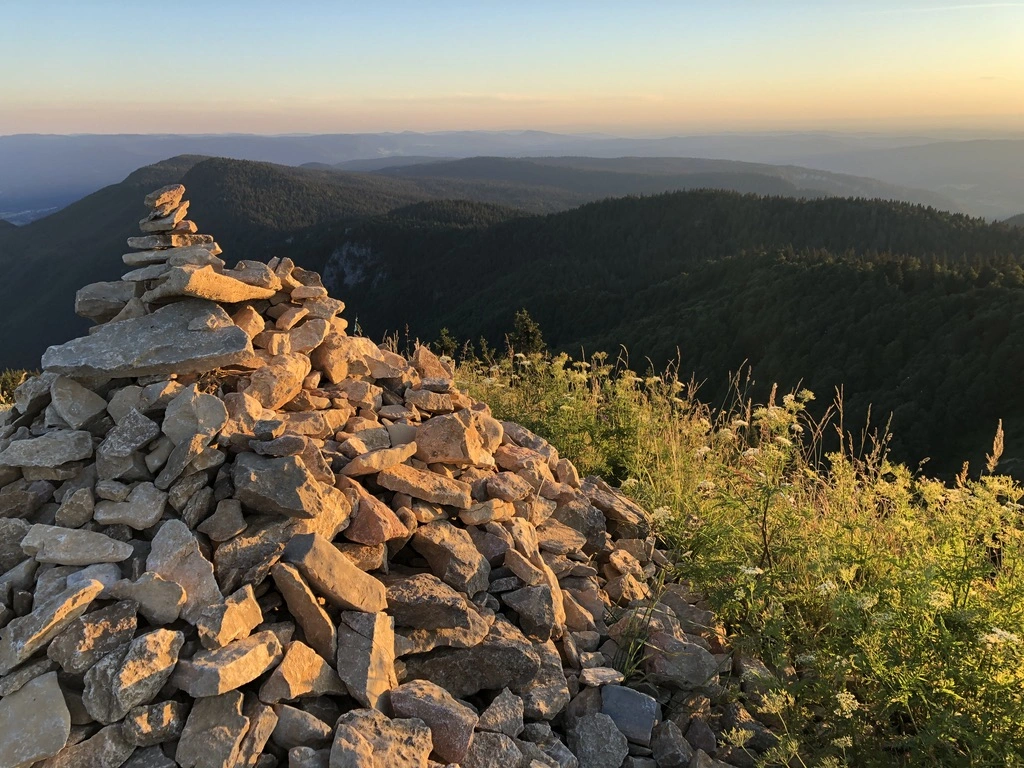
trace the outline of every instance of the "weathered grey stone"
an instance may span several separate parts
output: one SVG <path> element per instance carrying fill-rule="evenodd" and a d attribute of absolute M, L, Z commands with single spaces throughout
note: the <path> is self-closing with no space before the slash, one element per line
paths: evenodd
<path fill-rule="evenodd" d="M 532 720 L 552 720 L 570 703 L 570 695 L 558 650 L 552 641 L 534 644 L 534 650 L 540 661 L 540 669 L 526 681 L 512 684 L 511 689 L 523 699 L 525 716 Z"/>
<path fill-rule="evenodd" d="M 471 596 L 487 589 L 489 583 L 490 565 L 477 549 L 468 533 L 463 529 L 457 528 L 446 521 L 437 521 L 417 528 L 411 542 L 414 549 L 425 557 L 430 564 L 432 572 L 446 583 Z"/>
<path fill-rule="evenodd" d="M 292 565 L 285 563 L 277 563 L 271 570 L 274 582 L 285 601 L 289 611 L 301 628 L 308 643 L 322 658 L 333 664 L 336 660 L 337 644 L 335 624 L 319 604 L 298 570 Z"/>
<path fill-rule="evenodd" d="M 134 550 L 129 544 L 112 539 L 106 535 L 90 531 L 37 524 L 32 527 L 22 541 L 22 547 L 26 554 L 33 556 L 38 562 L 74 566 L 91 565 L 97 563 L 114 563 L 123 561 L 132 556 Z"/>
<path fill-rule="evenodd" d="M 337 629 L 338 651 L 336 668 L 350 695 L 365 706 L 377 708 L 382 695 L 396 687 L 393 618 L 384 613 L 366 613 L 358 611 L 343 611 Z"/>
<path fill-rule="evenodd" d="M 345 693 L 346 689 L 336 671 L 328 664 L 326 660 L 309 646 L 299 641 L 292 641 L 285 650 L 284 658 L 260 689 L 259 694 L 260 700 L 268 704 L 307 696 L 340 695 Z"/>
<path fill-rule="evenodd" d="M 177 620 L 186 601 L 185 590 L 176 582 L 166 580 L 157 574 L 147 571 L 134 582 L 123 580 L 114 585 L 111 590 L 112 594 L 120 599 L 132 600 L 139 605 L 138 611 L 151 624 L 159 626 L 169 624 Z"/>
<path fill-rule="evenodd" d="M 176 763 L 166 756 L 159 746 L 141 749 L 137 749 L 129 759 L 124 764 L 124 768 L 176 768 Z"/>
<path fill-rule="evenodd" d="M 178 183 L 164 186 L 146 195 L 144 199 L 144 205 L 151 209 L 157 209 L 163 206 L 176 206 L 182 199 L 186 191 L 184 185 Z"/>
<path fill-rule="evenodd" d="M 281 643 L 272 631 L 263 631 L 229 644 L 221 649 L 200 651 L 190 659 L 180 661 L 172 679 L 173 683 L 194 697 L 213 697 L 236 689 L 255 679 L 270 669 L 281 660 L 283 653 Z"/>
<path fill-rule="evenodd" d="M 502 594 L 502 601 L 518 614 L 520 626 L 526 635 L 541 641 L 547 641 L 552 635 L 556 628 L 555 611 L 551 588 L 547 586 L 530 586 Z"/>
<path fill-rule="evenodd" d="M 75 431 L 95 420 L 106 411 L 107 403 L 105 399 L 70 378 L 61 376 L 56 378 L 51 386 L 51 402 L 58 415 Z"/>
<path fill-rule="evenodd" d="M 662 723 L 654 728 L 651 748 L 655 759 L 659 768 L 689 768 L 694 755 L 693 749 L 687 741 L 676 723 L 670 720 Z"/>
<path fill-rule="evenodd" d="M 124 736 L 132 744 L 138 747 L 148 747 L 177 739 L 181 735 L 191 708 L 190 704 L 173 701 L 165 701 L 136 707 L 127 712 L 123 725 Z"/>
<path fill-rule="evenodd" d="M 280 514 L 300 518 L 314 518 L 328 512 L 328 508 L 343 505 L 340 492 L 317 481 L 298 455 L 271 459 L 252 453 L 238 455 L 232 469 L 232 478 L 235 488 L 235 497 L 246 507 L 257 512 Z"/>
<path fill-rule="evenodd" d="M 54 485 L 47 481 L 31 481 L 21 478 L 0 489 L 0 518 L 11 517 L 23 518 L 31 516 L 41 508 L 53 495 Z"/>
<path fill-rule="evenodd" d="M 91 520 L 94 512 L 95 502 L 92 490 L 88 488 L 79 488 L 64 496 L 64 498 L 55 514 L 54 520 L 55 524 L 62 527 L 75 528 L 83 526 Z"/>
<path fill-rule="evenodd" d="M 125 739 L 120 723 L 103 728 L 89 738 L 66 747 L 54 757 L 40 763 L 40 768 L 119 768 L 131 755 L 135 747 Z"/>
<path fill-rule="evenodd" d="M 278 723 L 278 717 L 272 708 L 251 697 L 247 697 L 243 707 L 243 715 L 249 719 L 249 726 L 239 747 L 236 765 L 242 768 L 254 768 L 262 762 L 264 749 Z"/>
<path fill-rule="evenodd" d="M 100 323 L 106 322 L 114 318 L 122 309 L 128 301 L 136 295 L 136 288 L 135 284 L 119 281 L 111 282 L 98 282 L 87 285 L 78 290 L 75 297 L 75 311 L 79 316 L 88 318 Z"/>
<path fill-rule="evenodd" d="M 110 430 L 96 451 L 97 473 L 101 479 L 114 479 L 134 475 L 136 480 L 148 476 L 142 472 L 144 460 L 138 452 L 160 435 L 159 425 L 133 408 L 121 419 L 120 423 Z"/>
<path fill-rule="evenodd" d="M 31 526 L 22 520 L 14 518 L 0 518 L 0 574 L 5 573 L 27 558 L 22 548 L 21 543 Z"/>
<path fill-rule="evenodd" d="M 0 699 L 0 768 L 26 768 L 36 762 L 57 754 L 65 745 L 70 734 L 71 724 L 70 715 L 59 685 L 56 673 L 50 673 L 36 678 L 26 684 L 17 691 Z"/>
<path fill-rule="evenodd" d="M 317 749 L 326 747 L 330 744 L 332 736 L 332 727 L 313 714 L 289 705 L 278 703 L 273 708 L 278 720 L 271 737 L 274 743 L 286 751 L 298 746 L 310 746 Z"/>
<path fill-rule="evenodd" d="M 611 717 L 602 713 L 592 713 L 579 718 L 567 731 L 568 746 L 578 759 L 580 768 L 619 768 L 628 753 L 628 743 L 626 738 L 617 728 Z"/>
<path fill-rule="evenodd" d="M 464 759 L 461 763 L 462 768 L 503 768 L 510 766 L 522 765 L 523 755 L 513 739 L 503 734 L 491 732 L 481 732 L 476 735 Z"/>
<path fill-rule="evenodd" d="M 106 325 L 93 334 L 48 349 L 41 360 L 44 370 L 76 377 L 94 376 L 117 377 L 135 377 L 151 375 L 201 373 L 242 362 L 250 358 L 253 352 L 248 336 L 232 322 L 224 310 L 212 302 L 197 300 L 186 300 L 164 307 L 149 315 Z"/>
<path fill-rule="evenodd" d="M 184 642 L 184 636 L 181 632 L 159 629 L 140 636 L 120 650 L 110 653 L 86 672 L 83 702 L 90 715 L 99 722 L 107 724 L 123 719 L 129 710 L 152 700 L 170 677 L 178 661 L 178 654 Z"/>
<path fill-rule="evenodd" d="M 375 450 L 355 457 L 343 468 L 341 474 L 351 477 L 355 477 L 377 473 L 386 468 L 404 462 L 415 454 L 417 447 L 415 442 L 394 447 Z"/>
<path fill-rule="evenodd" d="M 262 612 L 254 594 L 252 586 L 247 584 L 241 589 L 226 598 L 223 602 L 203 609 L 196 622 L 199 638 L 204 648 L 211 650 L 223 647 L 233 641 L 247 637 L 263 620 Z"/>
<path fill-rule="evenodd" d="M 15 467 L 31 467 L 52 468 L 66 463 L 88 459 L 93 455 L 92 434 L 86 431 L 56 430 L 37 437 L 14 441 L 4 450 L 0 452 L 0 465 Z"/>
<path fill-rule="evenodd" d="M 674 635 L 663 632 L 655 632 L 648 638 L 644 666 L 650 681 L 656 684 L 670 684 L 685 690 L 690 690 L 715 683 L 718 679 L 718 663 L 712 654 L 697 644 L 683 641 Z"/>
<path fill-rule="evenodd" d="M 215 512 L 198 526 L 198 531 L 205 534 L 214 542 L 224 542 L 243 532 L 247 526 L 243 515 L 240 502 L 235 499 L 224 499 L 218 503 Z"/>
<path fill-rule="evenodd" d="M 250 285 L 225 274 L 217 273 L 211 265 L 200 266 L 192 264 L 171 267 L 158 285 L 143 294 L 142 299 L 146 304 L 179 297 L 188 297 L 229 304 L 272 297 L 275 293 L 274 289 Z"/>
<path fill-rule="evenodd" d="M 344 609 L 369 612 L 378 612 L 386 609 L 386 591 L 383 585 L 373 577 L 360 570 L 324 537 L 318 534 L 303 534 L 294 536 L 285 548 L 283 559 L 296 565 L 308 583 L 331 603 Z"/>
<path fill-rule="evenodd" d="M 90 604 L 104 590 L 100 581 L 90 581 L 79 586 L 67 589 L 39 605 L 28 615 L 14 619 L 0 631 L 0 675 L 5 675 L 42 648 L 71 623 L 85 612 Z"/>
<path fill-rule="evenodd" d="M 234 768 L 237 764 L 243 739 L 249 727 L 249 718 L 242 714 L 243 697 L 240 692 L 232 691 L 221 695 L 200 699 L 193 705 L 175 753 L 175 762 L 182 768 Z"/>
<path fill-rule="evenodd" d="M 494 621 L 486 638 L 476 646 L 465 649 L 443 648 L 418 656 L 405 658 L 407 679 L 426 679 L 438 684 L 457 698 L 463 698 L 485 689 L 498 689 L 517 686 L 531 679 L 540 669 L 540 657 L 519 630 L 503 619 L 499 618 Z"/>
<path fill-rule="evenodd" d="M 97 523 L 104 525 L 126 525 L 136 530 L 146 530 L 154 526 L 161 518 L 166 506 L 168 494 L 158 489 L 151 482 L 142 482 L 133 488 L 125 502 L 101 501 L 95 505 L 93 516 Z"/>
<path fill-rule="evenodd" d="M 152 542 L 152 547 L 146 563 L 146 568 L 166 580 L 176 582 L 184 589 L 186 599 L 180 615 L 194 625 L 203 609 L 222 602 L 223 598 L 213 574 L 213 566 L 200 552 L 197 541 L 185 524 L 177 520 L 168 520 L 162 524 Z"/>
<path fill-rule="evenodd" d="M 660 718 L 660 707 L 653 697 L 630 688 L 618 685 L 607 685 L 601 688 L 602 698 L 602 712 L 612 718 L 618 728 L 631 742 L 650 747 L 652 730 Z"/>
<path fill-rule="evenodd" d="M 478 720 L 477 715 L 468 707 L 458 702 L 444 689 L 428 681 L 416 680 L 400 686 L 391 691 L 389 699 L 396 718 L 419 718 L 430 728 L 434 753 L 448 763 L 461 763 L 469 749 Z"/>
<path fill-rule="evenodd" d="M 106 655 L 129 643 L 132 639 L 137 628 L 136 613 L 139 605 L 131 601 L 123 601 L 81 616 L 75 620 L 51 642 L 47 650 L 49 658 L 59 663 L 64 671 L 73 674 L 84 673 Z"/>
<path fill-rule="evenodd" d="M 593 667 L 582 670 L 579 676 L 579 680 L 582 685 L 594 687 L 617 684 L 623 682 L 624 678 L 623 673 L 618 670 L 607 667 Z"/>
<path fill-rule="evenodd" d="M 524 704 L 521 698 L 505 687 L 480 716 L 477 728 L 481 730 L 502 733 L 512 738 L 518 737 L 524 729 Z"/>
<path fill-rule="evenodd" d="M 401 766 L 409 768 L 427 768 L 432 745 L 431 732 L 422 721 L 415 719 L 390 719 L 378 711 L 370 709 L 361 709 L 348 712 L 339 719 L 330 762 L 331 768 L 383 768 L 387 766 Z M 371 755 L 376 762 L 364 762 L 367 754 Z M 363 742 L 369 746 L 369 751 L 362 747 Z"/>
<path fill-rule="evenodd" d="M 45 674 L 55 671 L 59 668 L 57 663 L 48 658 L 42 658 L 22 665 L 13 672 L 0 678 L 0 698 L 7 696 L 19 690 L 29 682 Z"/>

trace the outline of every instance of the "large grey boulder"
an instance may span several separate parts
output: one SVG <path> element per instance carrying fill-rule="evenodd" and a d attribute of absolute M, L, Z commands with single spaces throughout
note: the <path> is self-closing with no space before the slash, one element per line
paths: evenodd
<path fill-rule="evenodd" d="M 43 370 L 73 377 L 133 377 L 154 375 L 200 373 L 243 362 L 254 354 L 248 335 L 234 324 L 228 314 L 219 305 L 203 300 L 186 300 L 164 307 L 149 315 L 107 324 L 92 334 L 47 349 L 42 358 Z"/>

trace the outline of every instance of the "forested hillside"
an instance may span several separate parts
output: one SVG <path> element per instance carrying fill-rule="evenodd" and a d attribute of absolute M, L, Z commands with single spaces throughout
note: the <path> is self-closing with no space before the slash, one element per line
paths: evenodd
<path fill-rule="evenodd" d="M 457 337 L 500 347 L 516 311 L 524 306 L 539 323 L 550 346 L 576 354 L 627 349 L 635 368 L 647 357 L 657 368 L 681 355 L 681 368 L 706 382 L 704 396 L 713 400 L 723 396 L 729 373 L 749 364 L 764 389 L 775 381 L 788 388 L 802 382 L 828 401 L 835 387 L 844 387 L 851 425 L 873 405 L 876 421 L 893 412 L 897 455 L 913 463 L 928 456 L 949 469 L 956 458 L 980 455 L 1001 417 L 1006 420 L 1008 446 L 1021 450 L 1024 413 L 1011 372 L 1024 362 L 1024 233 L 966 217 L 901 204 L 840 200 L 800 201 L 707 192 L 607 201 L 553 216 L 519 218 L 491 225 L 468 226 L 468 211 L 458 226 L 442 225 L 419 209 L 396 212 L 345 231 L 309 231 L 291 247 L 318 268 L 325 262 L 334 293 L 346 297 L 351 315 L 373 336 L 408 328 L 423 338 L 434 338 L 444 327 Z"/>
<path fill-rule="evenodd" d="M 375 338 L 394 331 L 434 340 L 445 327 L 458 338 L 500 349 L 517 310 L 526 308 L 539 323 L 550 348 L 579 354 L 626 349 L 635 368 L 660 367 L 678 358 L 681 372 L 704 382 L 702 396 L 714 402 L 725 395 L 729 374 L 750 365 L 762 398 L 774 381 L 787 389 L 803 382 L 825 402 L 842 386 L 851 426 L 873 406 L 877 423 L 893 412 L 897 457 L 912 464 L 930 455 L 941 470 L 957 469 L 963 457 L 980 457 L 1001 417 L 1005 421 L 1009 462 L 1024 455 L 1024 404 L 1017 395 L 1014 374 L 1024 362 L 1024 229 L 905 204 L 860 199 L 764 197 L 717 191 L 696 191 L 608 200 L 546 215 L 591 188 L 555 187 L 541 183 L 550 167 L 516 180 L 398 176 L 294 168 L 220 159 L 181 157 L 148 167 L 48 218 L 20 228 L 0 228 L 0 297 L 6 309 L 2 367 L 32 368 L 46 346 L 81 332 L 85 323 L 73 315 L 74 291 L 90 281 L 115 279 L 126 270 L 120 259 L 145 191 L 178 180 L 190 190 L 193 219 L 220 242 L 229 260 L 286 255 L 325 274 L 332 292 L 349 303 L 347 316 Z M 592 161 L 596 174 L 624 175 L 601 169 L 615 161 Z"/>
<path fill-rule="evenodd" d="M 1004 223 L 1013 226 L 1020 227 L 1024 227 L 1024 213 L 1018 215 L 1005 220 Z"/>

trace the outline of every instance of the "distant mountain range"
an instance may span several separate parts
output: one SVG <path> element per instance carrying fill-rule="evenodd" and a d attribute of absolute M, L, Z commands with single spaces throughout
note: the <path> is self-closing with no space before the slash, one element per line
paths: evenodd
<path fill-rule="evenodd" d="M 74 290 L 91 281 L 115 279 L 128 269 L 120 261 L 146 192 L 165 183 L 184 182 L 199 229 L 217 236 L 228 260 L 288 255 L 304 266 L 323 272 L 333 294 L 348 302 L 347 317 L 374 338 L 391 331 L 431 340 L 445 327 L 457 337 L 499 348 L 517 309 L 528 308 L 555 350 L 617 353 L 624 344 L 635 367 L 660 366 L 679 355 L 680 370 L 705 382 L 704 398 L 724 397 L 728 373 L 750 363 L 758 381 L 788 388 L 804 383 L 827 402 L 835 386 L 845 386 L 848 426 L 855 427 L 871 403 L 880 419 L 894 412 L 897 457 L 914 462 L 930 454 L 937 468 L 950 469 L 965 457 L 980 457 L 1000 417 L 1005 421 L 1008 457 L 1024 457 L 1024 407 L 1012 372 L 1024 364 L 1024 230 L 902 203 L 814 196 L 803 199 L 708 190 L 607 199 L 577 207 L 582 196 L 604 197 L 610 183 L 653 184 L 634 161 L 444 161 L 428 176 L 430 165 L 400 166 L 369 174 L 297 168 L 215 158 L 178 157 L 136 171 L 120 182 L 24 227 L 0 226 L 0 299 L 5 309 L 5 334 L 0 349 L 0 368 L 35 366 L 44 347 L 82 332 L 86 323 L 73 315 Z M 785 177 L 752 174 L 750 184 L 794 185 Z"/>
<path fill-rule="evenodd" d="M 1004 223 L 1011 226 L 1024 227 L 1024 214 L 1019 214 L 1005 220 Z"/>
<path fill-rule="evenodd" d="M 923 136 L 893 136 L 821 133 L 732 134 L 659 138 L 631 138 L 524 131 L 506 132 L 468 131 L 432 133 L 343 134 L 304 136 L 205 135 L 17 135 L 0 137 L 0 217 L 24 222 L 122 179 L 136 168 L 171 156 L 190 154 L 255 160 L 295 166 L 312 163 L 322 166 L 342 165 L 343 170 L 376 171 L 396 162 L 404 166 L 430 158 L 456 159 L 481 156 L 513 157 L 676 158 L 715 159 L 801 167 L 876 179 L 898 187 L 925 190 L 944 199 L 946 207 L 992 218 L 1004 218 L 1024 210 L 1024 140 L 943 141 Z"/>

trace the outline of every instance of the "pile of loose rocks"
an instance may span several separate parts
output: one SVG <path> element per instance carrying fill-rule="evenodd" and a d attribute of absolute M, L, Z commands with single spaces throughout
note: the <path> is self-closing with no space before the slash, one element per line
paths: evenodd
<path fill-rule="evenodd" d="M 0 428 L 0 768 L 171 768 L 273 768 L 376 768 L 435 765 L 590 768 L 752 765 L 752 756 L 776 743 L 772 731 L 737 701 L 758 702 L 764 666 L 732 657 L 712 616 L 683 584 L 662 584 L 665 561 L 642 509 L 598 478 L 583 478 L 549 443 L 521 426 L 493 419 L 488 407 L 455 389 L 451 365 L 421 345 L 409 359 L 346 332 L 342 302 L 329 297 L 318 276 L 282 258 L 227 267 L 212 236 L 196 234 L 179 184 L 152 193 L 122 281 L 88 285 L 77 294 L 76 310 L 96 322 L 89 335 L 46 350 L 39 375 L 21 384 Z M 738 727 L 751 733 L 746 750 L 726 745 L 719 734 Z"/>

